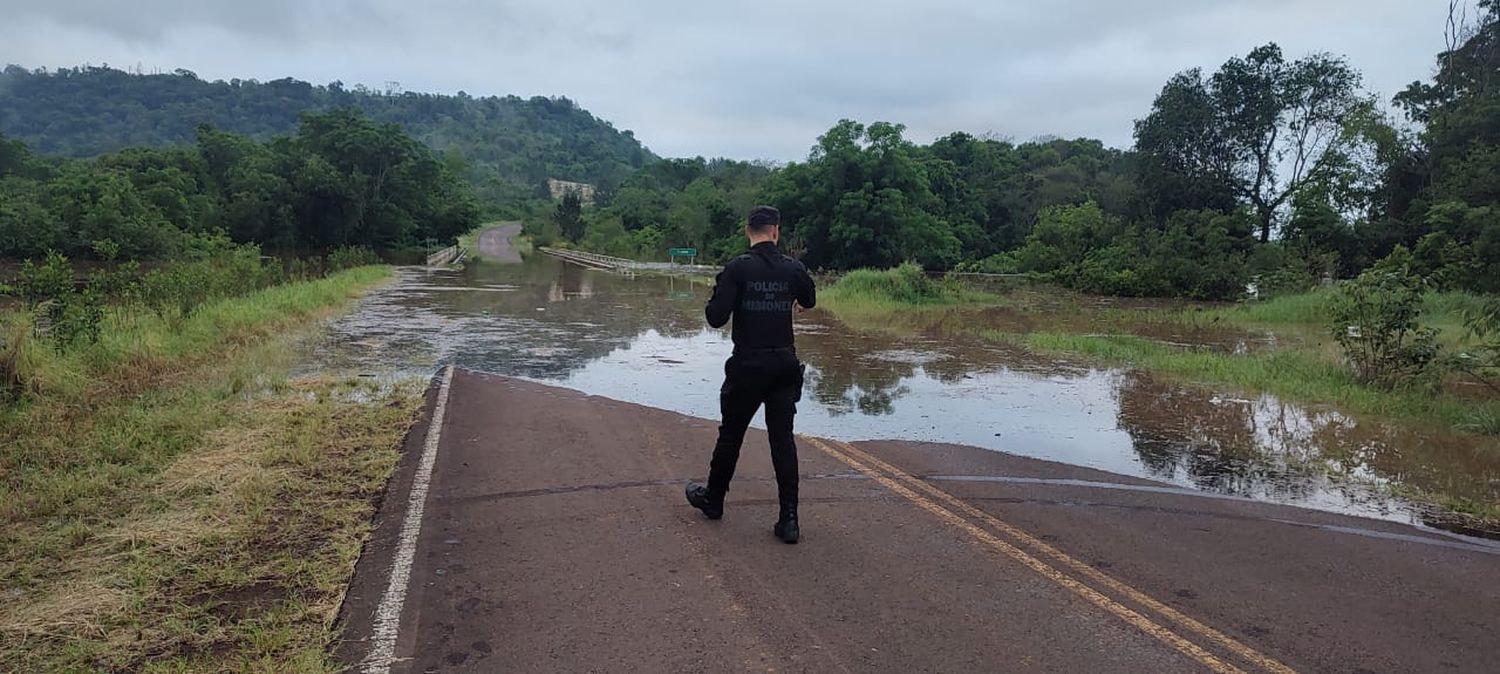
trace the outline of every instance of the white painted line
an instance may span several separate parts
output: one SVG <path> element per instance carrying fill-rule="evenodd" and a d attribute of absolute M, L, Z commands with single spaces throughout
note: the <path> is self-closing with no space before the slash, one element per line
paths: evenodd
<path fill-rule="evenodd" d="M 423 452 L 412 483 L 405 517 L 400 530 L 398 547 L 391 568 L 389 582 L 378 606 L 371 639 L 371 649 L 361 664 L 361 670 L 366 674 L 384 674 L 390 671 L 394 656 L 402 613 L 406 597 L 426 500 L 439 444 L 454 368 L 451 364 L 444 369 L 442 382 L 425 440 Z"/>

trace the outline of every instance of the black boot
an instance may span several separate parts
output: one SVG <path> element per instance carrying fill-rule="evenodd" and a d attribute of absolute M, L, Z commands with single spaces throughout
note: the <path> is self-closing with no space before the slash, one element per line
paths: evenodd
<path fill-rule="evenodd" d="M 710 520 L 719 520 L 723 514 L 723 501 L 722 497 L 716 500 L 709 497 L 707 488 L 690 481 L 686 488 L 686 497 L 689 504 L 698 509 Z"/>
<path fill-rule="evenodd" d="M 783 508 L 779 518 L 773 529 L 775 536 L 784 543 L 795 544 L 799 541 L 800 534 L 796 508 Z"/>

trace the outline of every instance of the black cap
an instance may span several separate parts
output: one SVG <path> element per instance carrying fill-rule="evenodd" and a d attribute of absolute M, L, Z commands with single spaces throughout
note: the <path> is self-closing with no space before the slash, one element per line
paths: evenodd
<path fill-rule="evenodd" d="M 748 226 L 752 229 L 762 229 L 779 225 L 781 221 L 779 210 L 773 207 L 764 205 L 754 207 L 750 212 L 748 220 Z"/>

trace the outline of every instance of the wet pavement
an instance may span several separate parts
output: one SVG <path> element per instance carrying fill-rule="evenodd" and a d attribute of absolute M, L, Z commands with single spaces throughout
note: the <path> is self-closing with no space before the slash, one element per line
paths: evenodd
<path fill-rule="evenodd" d="M 933 325 L 908 331 L 854 331 L 820 310 L 799 317 L 798 350 L 809 366 L 808 390 L 799 408 L 798 431 L 843 440 L 898 439 L 967 445 L 1141 477 L 1214 493 L 1419 524 L 1433 514 L 1391 495 L 1409 487 L 1485 502 L 1500 500 L 1500 441 L 1391 425 L 1263 396 L 1248 397 L 1168 383 L 1136 371 L 1086 366 L 964 336 L 958 331 Z M 709 289 L 702 279 L 618 275 L 588 271 L 543 256 L 518 265 L 474 264 L 463 270 L 400 268 L 397 283 L 373 295 L 309 349 L 302 368 L 384 376 L 428 375 L 447 362 L 477 371 L 523 378 L 708 419 L 717 416 L 717 390 L 730 346 L 727 332 L 705 328 L 700 311 Z M 1167 335 L 1163 340 L 1239 350 L 1265 347 L 1269 337 L 1216 329 Z M 1014 331 L 1046 317 L 999 314 L 985 318 Z"/>
<path fill-rule="evenodd" d="M 744 452 L 720 520 L 708 520 L 683 500 L 683 484 L 704 470 L 716 422 L 514 378 L 444 367 L 407 442 L 342 605 L 337 658 L 366 672 L 1047 672 L 1489 672 L 1500 653 L 1500 548 L 1397 524 L 1168 487 L 1150 481 L 968 446 L 898 441 L 848 443 L 803 435 L 799 441 L 801 541 L 783 546 L 770 533 L 779 502 L 767 451 Z M 752 429 L 746 447 L 765 448 L 766 434 Z"/>

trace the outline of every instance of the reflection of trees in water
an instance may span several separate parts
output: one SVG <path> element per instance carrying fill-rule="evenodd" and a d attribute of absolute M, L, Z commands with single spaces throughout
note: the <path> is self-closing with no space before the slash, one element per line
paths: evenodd
<path fill-rule="evenodd" d="M 917 365 L 911 363 L 870 360 L 867 354 L 901 347 L 895 340 L 867 335 L 855 336 L 824 322 L 825 331 L 812 335 L 798 337 L 798 354 L 810 367 L 808 386 L 814 399 L 835 416 L 857 411 L 867 416 L 893 414 L 895 401 L 911 391 L 901 381 L 915 375 Z"/>
<path fill-rule="evenodd" d="M 1360 423 L 1338 412 L 1283 402 L 1267 396 L 1252 400 L 1222 397 L 1205 390 L 1159 382 L 1144 373 L 1129 372 L 1119 388 L 1119 426 L 1130 435 L 1143 465 L 1164 478 L 1184 475 L 1202 488 L 1225 493 L 1304 497 L 1318 487 L 1331 487 L 1351 498 L 1368 497 L 1368 490 L 1352 482 L 1390 482 L 1463 497 L 1495 499 L 1500 493 L 1500 455 L 1483 446 L 1498 443 L 1371 422 Z"/>
<path fill-rule="evenodd" d="M 902 375 L 888 373 L 884 376 L 860 376 L 856 370 L 836 370 L 810 369 L 809 384 L 814 398 L 834 416 L 856 412 L 872 416 L 893 414 L 895 401 L 909 393 L 911 389 L 900 384 Z"/>
<path fill-rule="evenodd" d="M 1268 420 L 1258 413 L 1259 401 L 1220 397 L 1204 390 L 1160 382 L 1143 373 L 1127 371 L 1118 390 L 1120 427 L 1132 437 L 1134 448 L 1145 467 L 1164 478 L 1184 475 L 1201 488 L 1223 493 L 1240 494 L 1269 494 L 1292 497 L 1305 496 L 1314 490 L 1308 479 L 1320 476 L 1318 449 L 1303 434 L 1293 429 L 1301 423 L 1290 417 L 1299 413 L 1284 406 Z"/>

